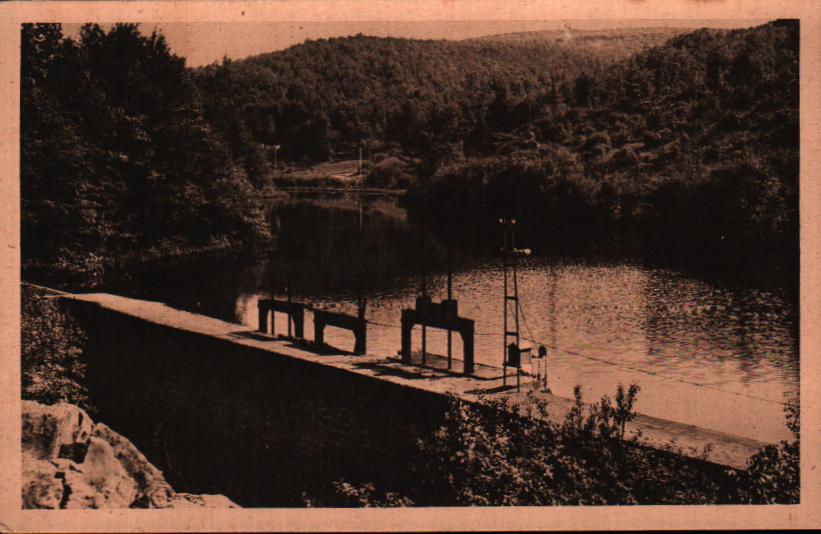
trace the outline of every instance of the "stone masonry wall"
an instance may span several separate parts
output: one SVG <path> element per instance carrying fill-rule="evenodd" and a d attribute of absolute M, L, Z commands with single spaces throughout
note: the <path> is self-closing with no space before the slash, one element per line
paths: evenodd
<path fill-rule="evenodd" d="M 326 491 L 338 476 L 373 481 L 398 490 L 415 479 L 413 467 L 416 439 L 428 435 L 441 421 L 447 402 L 446 397 L 341 370 L 155 324 L 76 300 L 69 303 L 89 333 L 87 384 L 100 419 L 127 436 L 156 465 L 165 472 L 169 483 L 180 491 L 195 493 L 221 493 L 243 506 L 301 506 L 303 492 L 309 496 Z"/>

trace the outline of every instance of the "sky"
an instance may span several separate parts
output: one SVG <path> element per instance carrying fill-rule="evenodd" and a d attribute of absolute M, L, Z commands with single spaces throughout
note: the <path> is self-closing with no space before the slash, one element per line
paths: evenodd
<path fill-rule="evenodd" d="M 245 22 L 141 23 L 141 29 L 148 34 L 155 28 L 163 34 L 174 53 L 185 58 L 188 66 L 195 67 L 221 61 L 223 57 L 238 59 L 258 54 L 281 50 L 309 39 L 349 36 L 360 33 L 375 36 L 426 39 L 461 39 L 513 32 L 561 29 L 566 24 L 577 30 L 633 27 L 728 28 L 751 27 L 767 21 L 750 19 L 732 20 L 655 19 L 651 20 L 634 19 L 629 20 L 499 20 L 431 21 L 345 21 L 323 22 Z M 76 36 L 81 24 L 63 24 L 64 32 L 67 36 Z"/>

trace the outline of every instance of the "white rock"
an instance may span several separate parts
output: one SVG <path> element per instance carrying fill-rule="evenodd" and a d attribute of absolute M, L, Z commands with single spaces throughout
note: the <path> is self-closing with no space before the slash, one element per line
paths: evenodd
<path fill-rule="evenodd" d="M 23 479 L 22 496 L 23 508 L 36 508 L 55 509 L 60 508 L 63 495 L 63 481 L 57 477 L 58 469 L 48 461 L 39 459 L 29 452 L 24 450 L 23 454 L 22 475 Z"/>
<path fill-rule="evenodd" d="M 175 492 L 165 480 L 162 472 L 150 463 L 146 458 L 128 439 L 101 423 L 95 424 L 81 408 L 63 403 L 49 406 L 30 401 L 23 401 L 22 427 L 23 473 L 23 508 L 119 508 L 134 507 L 157 508 L 239 508 L 230 499 L 221 495 L 195 495 Z"/>
<path fill-rule="evenodd" d="M 60 403 L 50 406 L 43 405 L 36 402 L 23 400 L 22 405 L 22 448 L 41 459 L 57 459 L 62 450 L 64 454 L 72 454 L 75 448 L 82 448 L 87 444 L 93 430 L 93 422 L 85 411 L 78 407 L 67 403 Z"/>

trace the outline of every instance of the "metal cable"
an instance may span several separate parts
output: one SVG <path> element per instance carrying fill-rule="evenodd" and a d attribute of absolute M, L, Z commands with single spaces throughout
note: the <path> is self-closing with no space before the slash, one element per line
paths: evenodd
<path fill-rule="evenodd" d="M 528 333 L 528 337 L 522 336 L 524 340 L 547 347 L 559 352 L 591 361 L 640 373 L 693 386 L 730 394 L 754 400 L 786 406 L 796 407 L 795 403 L 774 400 L 730 390 L 728 390 L 675 377 L 648 370 L 643 368 L 619 363 L 581 353 L 573 350 L 561 348 L 535 338 L 529 325 L 523 308 L 519 305 L 525 327 Z M 380 326 L 400 329 L 400 325 L 368 320 L 368 323 Z M 473 332 L 477 336 L 502 337 L 502 334 L 485 332 Z"/>
<path fill-rule="evenodd" d="M 530 337 L 522 337 L 526 340 L 552 349 L 563 353 L 612 366 L 622 368 L 668 380 L 675 381 L 693 386 L 735 395 L 742 397 L 785 406 L 796 407 L 794 403 L 774 400 L 724 389 L 683 379 L 662 374 L 638 367 L 622 364 L 591 356 L 567 349 L 562 349 L 546 342 L 535 339 L 529 327 L 524 309 L 519 305 L 522 316 Z"/>

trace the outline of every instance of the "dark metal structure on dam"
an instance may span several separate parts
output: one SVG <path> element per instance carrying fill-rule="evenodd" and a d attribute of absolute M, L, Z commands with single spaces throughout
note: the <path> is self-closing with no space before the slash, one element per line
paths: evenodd
<path fill-rule="evenodd" d="M 421 286 L 421 293 L 416 299 L 414 309 L 401 309 L 401 361 L 407 364 L 414 363 L 412 347 L 412 333 L 415 326 L 422 326 L 422 344 L 418 362 L 423 366 L 428 365 L 427 328 L 437 328 L 447 331 L 447 370 L 453 369 L 451 332 L 457 332 L 461 338 L 463 349 L 462 362 L 464 375 L 473 375 L 475 368 L 474 345 L 475 328 L 473 319 L 459 316 L 457 300 L 453 298 L 453 277 L 450 247 L 447 251 L 447 298 L 435 303 L 427 293 L 427 257 L 423 231 Z M 305 311 L 313 313 L 314 333 L 313 343 L 318 346 L 325 346 L 324 330 L 327 325 L 351 331 L 355 337 L 354 354 L 366 354 L 367 340 L 367 321 L 365 317 L 365 298 L 358 298 L 357 314 L 353 315 L 325 310 L 307 303 L 292 301 L 290 279 L 286 283 L 286 301 L 273 298 L 258 300 L 258 331 L 268 334 L 270 324 L 271 335 L 275 334 L 275 312 L 284 313 L 287 321 L 287 339 L 305 340 L 304 328 Z M 499 221 L 503 228 L 503 243 L 500 254 L 503 268 L 504 308 L 502 360 L 503 384 L 507 384 L 507 367 L 515 369 L 516 389 L 521 387 L 522 362 L 531 360 L 531 347 L 523 347 L 520 332 L 520 302 L 517 271 L 518 258 L 530 255 L 530 249 L 517 249 L 515 245 L 515 219 L 505 217 Z M 360 233 L 365 227 L 360 202 L 359 221 Z M 547 354 L 544 347 L 540 347 L 538 359 Z"/>
<path fill-rule="evenodd" d="M 427 293 L 428 270 L 424 224 L 423 220 L 421 246 L 422 265 L 421 274 L 421 294 L 416 298 L 414 309 L 401 309 L 401 359 L 404 364 L 414 363 L 412 348 L 412 333 L 415 326 L 421 326 L 422 342 L 418 363 L 424 366 L 428 364 L 427 337 L 427 328 L 437 328 L 447 331 L 447 370 L 453 369 L 451 332 L 457 332 L 461 338 L 463 349 L 462 362 L 464 375 L 473 375 L 475 368 L 474 345 L 474 320 L 459 316 L 457 300 L 453 298 L 453 273 L 450 246 L 447 250 L 447 298 L 435 303 Z M 330 326 L 351 331 L 355 337 L 354 354 L 365 355 L 367 344 L 367 321 L 365 317 L 366 301 L 364 297 L 359 296 L 356 315 L 335 312 L 316 307 L 309 303 L 293 301 L 289 275 L 286 279 L 286 300 L 271 298 L 258 300 L 258 330 L 263 333 L 275 333 L 275 312 L 281 312 L 287 317 L 287 339 L 304 340 L 305 311 L 309 311 L 313 314 L 314 332 L 313 344 L 325 347 L 325 327 Z M 517 391 L 521 386 L 522 362 L 531 359 L 531 348 L 522 346 L 520 332 L 520 308 L 517 271 L 518 258 L 529 256 L 530 249 L 517 249 L 515 245 L 515 219 L 505 217 L 499 221 L 503 228 L 503 241 L 501 252 L 504 286 L 504 309 L 502 358 L 503 384 L 507 383 L 507 367 L 515 369 Z M 364 229 L 363 204 L 360 200 L 358 225 L 361 234 Z M 539 355 L 547 354 L 542 346 Z M 271 295 L 275 291 L 272 282 Z"/>
<path fill-rule="evenodd" d="M 463 360 L 463 374 L 468 375 L 473 374 L 475 366 L 474 361 L 474 320 L 458 317 L 458 302 L 453 299 L 444 300 L 440 303 L 432 302 L 429 296 L 424 295 L 417 298 L 415 308 L 402 310 L 401 322 L 402 326 L 402 344 L 401 353 L 403 363 L 412 363 L 411 336 L 414 325 L 420 325 L 424 328 L 430 327 L 447 330 L 449 335 L 452 330 L 458 332 L 462 339 L 464 349 Z M 422 365 L 427 364 L 427 354 L 426 347 L 422 347 L 421 360 Z M 448 370 L 452 364 L 451 354 L 448 353 Z"/>

